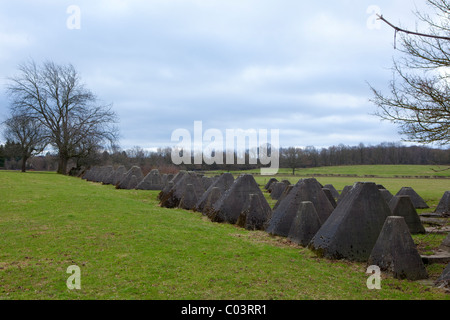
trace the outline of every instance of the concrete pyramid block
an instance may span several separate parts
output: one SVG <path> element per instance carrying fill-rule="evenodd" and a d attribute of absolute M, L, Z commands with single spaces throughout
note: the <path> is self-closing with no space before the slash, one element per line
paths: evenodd
<path fill-rule="evenodd" d="M 286 197 L 290 192 L 292 190 L 294 186 L 292 185 L 288 185 L 290 186 L 287 186 L 283 193 L 280 197 L 276 203 L 273 208 L 273 212 L 275 210 Z"/>
<path fill-rule="evenodd" d="M 404 218 L 399 216 L 389 216 L 386 220 L 375 244 L 368 260 L 368 265 L 377 265 L 381 270 L 393 275 L 393 278 L 413 280 L 413 281 L 428 278 L 427 272 L 421 257 L 412 238 Z"/>
<path fill-rule="evenodd" d="M 317 255 L 333 259 L 347 259 L 353 261 L 367 261 L 370 254 L 386 219 L 391 213 L 388 205 L 377 188 L 375 183 L 369 182 L 357 182 L 343 199 L 338 204 L 328 219 L 324 222 L 319 230 L 310 243 L 309 248 L 317 254 Z"/>
<path fill-rule="evenodd" d="M 161 174 L 163 175 L 159 175 L 161 176 L 161 180 L 162 188 L 161 190 L 165 188 L 163 187 L 166 187 L 168 182 L 169 181 L 172 179 L 169 180 L 168 178 L 168 174 Z"/>
<path fill-rule="evenodd" d="M 337 204 L 338 203 L 344 199 L 347 194 L 353 187 L 353 185 L 348 185 L 344 187 L 339 196 L 337 200 Z"/>
<path fill-rule="evenodd" d="M 284 191 L 284 190 L 289 186 L 282 182 L 276 182 L 278 183 L 274 183 L 271 187 L 272 188 L 271 190 L 270 197 L 275 200 L 278 200 L 281 196 Z"/>
<path fill-rule="evenodd" d="M 404 218 L 407 225 L 411 234 L 415 234 L 426 233 L 425 229 L 420 220 L 420 218 L 409 196 L 394 196 L 389 203 L 390 208 L 393 216 L 400 216 Z"/>
<path fill-rule="evenodd" d="M 322 188 L 322 189 L 330 202 L 332 205 L 334 209 L 337 205 L 336 201 L 332 194 L 331 190 L 327 188 Z"/>
<path fill-rule="evenodd" d="M 174 186 L 174 182 L 173 181 L 169 181 L 165 187 L 163 189 L 157 196 L 158 200 L 160 200 L 171 191 Z"/>
<path fill-rule="evenodd" d="M 163 186 L 163 189 L 167 186 L 169 181 L 171 181 L 174 177 L 174 175 L 172 174 L 162 174 L 161 177 L 161 182 Z"/>
<path fill-rule="evenodd" d="M 128 186 L 124 189 L 130 189 L 128 190 L 135 189 L 138 184 L 138 180 L 136 176 L 134 175 L 133 174 L 130 180 L 129 179 L 129 183 Z"/>
<path fill-rule="evenodd" d="M 171 180 L 168 180 L 172 182 L 169 189 L 169 182 L 166 186 L 158 195 L 158 199 L 160 200 L 166 196 L 168 195 L 168 194 L 172 189 L 187 173 L 188 172 L 184 170 L 180 170 Z"/>
<path fill-rule="evenodd" d="M 86 180 L 90 173 L 90 169 L 86 169 L 88 170 L 85 170 L 81 176 L 81 179 Z"/>
<path fill-rule="evenodd" d="M 264 188 L 266 190 L 268 190 L 270 187 L 272 183 L 278 182 L 279 181 L 275 178 L 271 178 L 266 184 Z"/>
<path fill-rule="evenodd" d="M 337 199 L 339 197 L 339 193 L 335 187 L 331 184 L 327 184 L 322 187 L 325 188 L 329 189 L 333 197 L 333 198 Z"/>
<path fill-rule="evenodd" d="M 94 179 L 93 181 L 97 182 L 102 183 L 105 177 L 105 176 L 111 167 L 112 166 L 101 166 L 96 174 Z"/>
<path fill-rule="evenodd" d="M 133 166 L 125 175 L 124 177 L 117 186 L 118 189 L 128 189 L 130 184 L 130 179 L 131 181 L 133 174 L 136 178 L 137 183 L 139 183 L 144 177 L 140 167 L 138 166 Z"/>
<path fill-rule="evenodd" d="M 224 222 L 232 224 L 236 224 L 237 221 L 241 213 L 245 208 L 250 194 L 256 194 L 260 199 L 262 210 L 261 214 L 265 217 L 266 221 L 270 218 L 272 211 L 261 190 L 252 175 L 248 174 L 243 174 L 237 178 L 231 186 L 214 205 L 210 215 L 212 222 Z"/>
<path fill-rule="evenodd" d="M 445 288 L 450 289 L 450 262 L 435 282 L 435 286 L 441 288 Z"/>
<path fill-rule="evenodd" d="M 280 182 L 274 182 L 269 186 L 268 191 L 270 193 L 272 193 L 274 189 L 277 185 L 282 183 L 286 185 L 286 186 L 290 185 L 290 182 L 289 181 L 285 179 Z"/>
<path fill-rule="evenodd" d="M 168 208 L 174 208 L 178 207 L 181 200 L 185 192 L 186 188 L 188 184 L 192 184 L 193 187 L 197 196 L 198 197 L 202 195 L 205 191 L 202 181 L 202 178 L 194 172 L 188 172 L 183 174 L 181 178 L 176 182 L 174 177 L 174 185 L 170 191 L 161 198 L 161 206 Z"/>
<path fill-rule="evenodd" d="M 243 209 L 236 223 L 239 226 L 248 230 L 263 230 L 267 221 L 267 215 L 259 197 L 258 194 L 250 194 L 249 199 Z"/>
<path fill-rule="evenodd" d="M 449 252 L 450 254 L 450 232 L 445 239 L 443 241 L 439 247 L 439 250 L 441 250 L 445 252 Z"/>
<path fill-rule="evenodd" d="M 115 170 L 111 165 L 111 169 L 106 173 L 102 182 L 103 184 L 108 185 L 114 184 L 113 183 L 113 182 L 115 174 Z"/>
<path fill-rule="evenodd" d="M 314 178 L 310 178 L 308 179 L 303 179 L 298 182 L 273 212 L 271 219 L 266 230 L 269 234 L 287 237 L 301 202 L 304 201 L 311 201 L 314 205 L 320 220 L 322 223 L 327 220 L 334 209 L 323 190 L 319 182 Z"/>
<path fill-rule="evenodd" d="M 213 184 L 214 180 L 213 178 L 205 176 L 202 177 L 202 182 L 205 189 L 206 190 Z"/>
<path fill-rule="evenodd" d="M 446 191 L 440 201 L 434 212 L 437 213 L 439 213 L 445 215 L 450 215 L 450 191 Z"/>
<path fill-rule="evenodd" d="M 115 170 L 114 175 L 112 182 L 113 185 L 117 186 L 122 180 L 125 176 L 127 172 L 125 166 L 120 166 Z"/>
<path fill-rule="evenodd" d="M 210 191 L 209 190 L 208 195 L 201 211 L 203 215 L 207 216 L 211 219 L 212 215 L 214 211 L 213 210 L 214 204 L 221 198 L 223 194 L 226 190 L 222 192 L 222 189 L 218 187 L 212 187 Z"/>
<path fill-rule="evenodd" d="M 197 202 L 197 197 L 194 186 L 191 184 L 187 184 L 182 197 L 179 204 L 179 208 L 187 210 L 191 210 L 195 205 Z"/>
<path fill-rule="evenodd" d="M 215 188 L 219 188 L 220 192 L 220 194 L 224 194 L 231 186 L 234 182 L 234 178 L 232 174 L 230 173 L 224 173 L 221 175 L 216 179 L 214 181 L 208 189 L 200 196 L 196 205 L 195 206 L 194 210 L 200 212 L 204 213 L 203 211 L 204 207 L 208 200 L 210 192 L 211 193 L 214 187 Z"/>
<path fill-rule="evenodd" d="M 388 203 L 390 202 L 393 197 L 392 193 L 390 193 L 390 191 L 386 189 L 379 189 L 379 190 L 383 197 L 386 201 Z"/>
<path fill-rule="evenodd" d="M 429 207 L 426 203 L 413 188 L 409 187 L 402 187 L 396 195 L 397 196 L 403 195 L 407 195 L 411 197 L 411 200 L 413 204 L 416 209 L 422 209 L 429 208 Z"/>
<path fill-rule="evenodd" d="M 163 188 L 163 184 L 161 178 L 161 176 L 158 169 L 153 169 L 147 174 L 137 186 L 136 189 L 141 190 L 162 190 Z"/>
<path fill-rule="evenodd" d="M 88 181 L 92 181 L 94 180 L 97 173 L 99 169 L 97 166 L 93 166 L 95 167 L 90 168 L 87 172 L 85 176 L 85 179 Z"/>
<path fill-rule="evenodd" d="M 102 182 L 101 183 L 106 185 L 110 184 L 111 178 L 110 178 L 111 176 L 114 172 L 114 168 L 111 166 L 104 166 L 100 175 L 99 176 L 98 182 Z"/>
<path fill-rule="evenodd" d="M 288 235 L 288 239 L 295 243 L 299 244 L 305 247 L 307 247 L 311 240 L 320 228 L 321 227 L 321 223 L 316 211 L 313 203 L 309 201 L 303 201 L 300 205 L 296 216 L 290 230 Z"/>
<path fill-rule="evenodd" d="M 90 169 L 89 176 L 87 177 L 87 181 L 91 181 L 95 182 L 97 176 L 100 170 L 101 169 L 97 166 L 95 166 Z"/>

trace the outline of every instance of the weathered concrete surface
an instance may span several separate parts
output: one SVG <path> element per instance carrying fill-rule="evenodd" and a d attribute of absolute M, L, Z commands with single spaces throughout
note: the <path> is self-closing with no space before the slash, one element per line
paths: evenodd
<path fill-rule="evenodd" d="M 347 194 L 353 187 L 353 185 L 348 185 L 344 187 L 339 196 L 337 200 L 337 204 L 338 203 L 344 199 Z"/>
<path fill-rule="evenodd" d="M 180 170 L 168 183 L 158 195 L 158 199 L 160 200 L 163 198 L 168 195 L 168 194 L 172 189 L 187 173 L 188 172 L 184 170 Z M 171 182 L 173 183 L 169 184 L 169 182 Z"/>
<path fill-rule="evenodd" d="M 431 255 L 421 255 L 421 256 L 423 263 L 428 265 L 433 264 L 446 264 L 450 262 L 450 252 L 447 252 L 438 250 L 438 251 Z"/>
<path fill-rule="evenodd" d="M 416 209 L 422 209 L 429 208 L 429 207 L 423 199 L 413 188 L 409 187 L 403 187 L 397 192 L 396 196 L 405 195 L 411 196 L 411 200 L 413 204 Z"/>
<path fill-rule="evenodd" d="M 337 200 L 338 196 L 339 198 L 339 193 L 335 187 L 331 184 L 327 184 L 322 187 L 325 188 L 329 189 L 334 199 Z"/>
<path fill-rule="evenodd" d="M 442 197 L 439 203 L 434 212 L 437 213 L 450 216 L 450 191 L 446 191 Z"/>
<path fill-rule="evenodd" d="M 353 261 L 367 261 L 374 246 L 377 240 L 386 218 L 392 214 L 388 205 L 377 188 L 376 184 L 371 182 L 357 182 L 343 199 L 338 204 L 330 216 L 325 222 L 311 241 L 309 248 L 317 254 L 317 255 L 333 259 L 347 259 Z"/>
<path fill-rule="evenodd" d="M 112 185 L 114 181 L 115 174 L 115 170 L 116 169 L 112 168 L 112 171 L 106 176 L 105 177 L 103 180 L 103 184 L 108 185 Z"/>
<path fill-rule="evenodd" d="M 268 192 L 271 193 L 273 192 L 275 187 L 279 184 L 283 183 L 287 186 L 291 184 L 288 180 L 284 179 L 286 180 L 283 180 L 279 182 L 275 182 L 271 183 L 268 189 Z"/>
<path fill-rule="evenodd" d="M 390 208 L 393 216 L 399 216 L 404 217 L 406 223 L 409 229 L 410 233 L 415 234 L 424 234 L 426 231 L 420 220 L 420 218 L 409 196 L 394 196 L 389 203 Z"/>
<path fill-rule="evenodd" d="M 334 209 L 335 207 L 336 209 L 337 204 L 335 199 L 332 194 L 331 190 L 327 188 L 322 188 L 323 191 L 332 205 Z"/>
<path fill-rule="evenodd" d="M 97 166 L 93 166 L 95 167 L 92 167 L 88 170 L 86 172 L 83 178 L 87 181 L 93 181 L 94 178 L 99 169 Z"/>
<path fill-rule="evenodd" d="M 444 226 L 448 223 L 448 219 L 442 218 L 429 218 L 421 216 L 419 216 L 422 223 L 425 223 L 430 225 L 439 226 Z"/>
<path fill-rule="evenodd" d="M 122 180 L 125 176 L 127 172 L 125 166 L 120 166 L 115 170 L 114 175 L 114 176 L 112 179 L 112 184 L 115 186 L 117 186 Z"/>
<path fill-rule="evenodd" d="M 284 190 L 289 186 L 282 182 L 278 182 L 273 184 L 272 183 L 271 189 L 272 187 L 272 190 L 270 194 L 270 197 L 275 200 L 279 200 L 284 191 Z"/>
<path fill-rule="evenodd" d="M 138 184 L 144 177 L 142 173 L 141 168 L 138 166 L 133 166 L 125 175 L 123 179 L 121 181 L 116 187 L 119 189 L 129 189 L 130 181 L 131 180 L 133 175 L 136 177 L 136 180 Z"/>
<path fill-rule="evenodd" d="M 258 194 L 250 194 L 249 199 L 243 209 L 236 223 L 239 226 L 248 230 L 264 230 L 267 219 L 267 214 Z"/>
<path fill-rule="evenodd" d="M 393 196 L 391 192 L 389 190 L 385 189 L 379 189 L 379 190 L 383 197 L 389 205 L 389 202 L 392 200 Z"/>
<path fill-rule="evenodd" d="M 176 175 L 172 174 L 162 174 L 161 177 L 161 182 L 163 186 L 163 189 L 167 186 L 169 181 L 171 181 L 174 177 Z"/>
<path fill-rule="evenodd" d="M 323 191 L 321 186 L 315 178 L 311 178 L 309 179 L 303 179 L 298 182 L 297 183 L 274 211 L 271 219 L 266 230 L 269 234 L 287 237 L 298 210 L 299 206 L 302 201 L 311 201 L 314 205 L 317 213 L 321 222 L 322 223 L 327 220 L 334 209 L 327 197 Z"/>
<path fill-rule="evenodd" d="M 141 190 L 161 190 L 163 189 L 163 185 L 162 181 L 161 176 L 158 169 L 154 169 L 149 172 L 137 186 L 136 189 Z"/>
<path fill-rule="evenodd" d="M 448 252 L 450 253 L 450 232 L 445 239 L 443 241 L 439 247 L 439 249 L 443 251 Z"/>
<path fill-rule="evenodd" d="M 450 232 L 450 226 L 435 226 L 431 227 L 425 227 L 425 229 L 427 233 L 442 234 L 446 234 Z"/>
<path fill-rule="evenodd" d="M 187 210 L 189 210 L 193 209 L 196 204 L 198 200 L 196 192 L 194 186 L 191 184 L 187 184 L 184 191 L 181 199 L 179 204 L 179 208 Z"/>
<path fill-rule="evenodd" d="M 450 289 L 450 263 L 449 263 L 437 280 L 435 282 L 435 286 L 441 288 L 445 288 Z"/>
<path fill-rule="evenodd" d="M 114 170 L 113 166 L 106 166 L 104 170 L 100 179 L 100 183 L 101 182 L 106 185 L 108 185 L 112 184 L 112 182 L 115 170 Z"/>
<path fill-rule="evenodd" d="M 307 247 L 311 240 L 320 228 L 321 224 L 319 217 L 315 209 L 314 204 L 310 201 L 303 201 L 300 205 L 296 216 L 290 230 L 288 235 L 288 239 L 295 243 L 299 244 L 305 247 Z"/>
<path fill-rule="evenodd" d="M 268 190 L 270 187 L 272 183 L 278 182 L 279 181 L 275 178 L 271 178 L 266 184 L 264 188 L 266 190 Z"/>
<path fill-rule="evenodd" d="M 188 184 L 191 184 L 193 187 L 197 196 L 197 198 L 202 195 L 205 191 L 201 176 L 199 176 L 194 172 L 188 172 L 183 174 L 181 178 L 175 183 L 175 178 L 173 179 L 174 185 L 166 195 L 165 193 L 161 198 L 160 206 L 168 208 L 174 208 L 178 207 Z"/>
<path fill-rule="evenodd" d="M 220 192 L 220 194 L 224 194 L 231 186 L 234 182 L 234 178 L 232 174 L 230 173 L 223 173 L 216 179 L 214 181 L 210 186 L 199 198 L 194 208 L 194 211 L 203 212 L 201 213 L 205 214 L 204 210 L 204 206 L 205 206 L 208 200 L 210 194 L 214 187 L 215 188 L 219 188 Z M 211 198 L 210 201 L 212 200 Z"/>
<path fill-rule="evenodd" d="M 290 185 L 286 187 L 286 188 L 276 203 L 273 208 L 273 211 L 275 211 L 275 210 L 285 198 L 290 192 L 293 188 L 295 186 L 291 185 Z"/>
<path fill-rule="evenodd" d="M 250 194 L 256 194 L 260 199 L 262 207 L 262 215 L 265 216 L 266 222 L 271 218 L 272 211 L 260 188 L 251 174 L 244 174 L 239 176 L 231 186 L 214 205 L 210 215 L 212 222 L 224 222 L 232 224 L 236 224 L 237 221 L 242 211 L 244 210 Z"/>
<path fill-rule="evenodd" d="M 205 190 L 206 190 L 214 183 L 215 179 L 210 177 L 204 176 L 202 178 L 202 182 Z"/>
<path fill-rule="evenodd" d="M 125 188 L 128 189 L 135 189 L 138 184 L 138 181 L 136 176 L 134 175 L 132 175 L 131 179 L 130 179 L 127 187 Z"/>
<path fill-rule="evenodd" d="M 226 190 L 225 189 L 222 193 L 222 189 L 218 187 L 212 187 L 210 191 L 209 190 L 208 195 L 201 211 L 203 215 L 207 216 L 211 219 L 212 216 L 214 212 L 213 209 L 214 204 L 221 198 L 223 194 Z"/>
<path fill-rule="evenodd" d="M 404 218 L 399 216 L 389 216 L 386 220 L 375 245 L 368 260 L 368 265 L 377 265 L 381 270 L 393 275 L 394 278 L 402 279 L 415 280 L 427 279 L 428 275 L 425 266 L 412 238 Z"/>

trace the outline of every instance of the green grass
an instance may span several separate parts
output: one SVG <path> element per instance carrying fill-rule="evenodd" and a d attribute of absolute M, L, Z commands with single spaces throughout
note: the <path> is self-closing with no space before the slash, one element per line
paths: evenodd
<path fill-rule="evenodd" d="M 349 175 L 357 177 L 382 177 L 399 178 L 406 177 L 410 178 L 419 177 L 450 177 L 450 166 L 424 165 L 356 165 L 352 166 L 334 166 L 310 168 L 296 168 L 295 175 L 299 177 L 307 176 L 320 175 L 336 176 Z M 292 169 L 284 168 L 280 168 L 278 172 L 277 176 L 292 176 Z M 259 168 L 254 170 L 244 171 L 233 171 L 234 174 L 245 173 L 261 174 Z M 212 173 L 220 173 L 218 172 L 209 172 Z"/>
<path fill-rule="evenodd" d="M 399 177 L 397 178 L 406 177 L 450 177 L 450 173 L 449 166 L 412 165 L 358 165 L 354 166 L 348 166 L 326 167 L 301 169 L 297 170 L 296 174 L 303 175 L 323 174 L 326 175 L 355 175 L 361 177 L 369 176 L 384 177 Z M 287 173 L 292 173 L 290 169 Z"/>
<path fill-rule="evenodd" d="M 440 290 L 418 282 L 404 281 L 383 277 L 381 290 L 367 290 L 366 264 L 319 259 L 307 249 L 294 245 L 283 238 L 269 236 L 264 232 L 250 232 L 232 225 L 213 223 L 198 213 L 183 210 L 160 208 L 154 191 L 118 190 L 114 188 L 52 173 L 24 173 L 0 171 L 0 299 L 151 299 L 155 300 L 192 299 L 248 299 L 252 300 L 287 299 L 292 300 L 347 299 L 364 300 L 393 299 L 450 299 Z M 81 268 L 81 290 L 69 290 L 65 284 L 69 275 L 65 271 L 72 264 Z M 429 197 L 437 197 L 439 186 L 433 186 Z M 432 266 L 434 278 L 442 270 L 441 266 Z"/>

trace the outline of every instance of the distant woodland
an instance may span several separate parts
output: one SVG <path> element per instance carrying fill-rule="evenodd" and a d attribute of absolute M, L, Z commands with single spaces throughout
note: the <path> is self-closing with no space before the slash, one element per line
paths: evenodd
<path fill-rule="evenodd" d="M 407 146 L 397 143 L 383 143 L 375 146 L 360 144 L 355 146 L 338 145 L 325 148 L 316 148 L 311 146 L 304 148 L 283 148 L 279 150 L 279 162 L 280 168 L 290 168 L 295 174 L 295 169 L 326 166 L 355 165 L 398 164 L 421 165 L 450 165 L 450 149 L 434 148 L 423 146 Z M 208 165 L 204 162 L 200 165 L 188 164 L 174 165 L 171 158 L 172 148 L 159 148 L 155 151 L 147 151 L 137 146 L 127 150 L 100 150 L 93 152 L 87 157 L 72 159 L 69 164 L 68 168 L 88 168 L 94 166 L 110 165 L 115 166 L 122 165 L 129 167 L 135 165 L 140 166 L 144 173 L 154 168 L 158 168 L 162 173 L 174 173 L 180 170 L 240 170 L 255 169 L 263 167 L 260 163 L 250 164 L 248 151 L 245 155 L 245 164 L 236 164 L 237 160 L 232 164 L 227 164 L 225 160 L 225 153 L 223 164 L 216 164 Z M 0 145 L 0 169 L 17 170 L 22 167 L 22 161 L 20 151 L 17 145 L 8 141 L 4 145 Z M 26 163 L 27 170 L 46 171 L 56 171 L 58 167 L 58 155 L 48 152 L 31 158 Z M 235 159 L 239 156 L 235 154 Z"/>

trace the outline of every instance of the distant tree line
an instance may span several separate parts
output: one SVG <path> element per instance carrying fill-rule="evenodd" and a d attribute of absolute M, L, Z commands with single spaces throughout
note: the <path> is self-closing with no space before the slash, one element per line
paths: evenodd
<path fill-rule="evenodd" d="M 422 165 L 450 165 L 450 149 L 434 148 L 423 146 L 407 146 L 397 143 L 384 143 L 366 146 L 362 143 L 356 146 L 347 146 L 342 144 L 325 148 L 316 148 L 312 146 L 304 148 L 283 148 L 279 150 L 280 160 L 280 168 L 290 168 L 293 174 L 300 168 L 306 168 L 326 166 L 356 165 L 399 164 Z M 116 166 L 123 165 L 128 168 L 134 165 L 140 166 L 145 174 L 153 168 L 157 168 L 164 173 L 174 173 L 180 170 L 225 170 L 223 171 L 257 169 L 263 167 L 260 163 L 254 164 L 249 164 L 249 152 L 245 154 L 245 164 L 225 164 L 216 164 L 208 165 L 204 163 L 200 165 L 196 164 L 187 165 L 183 164 L 178 166 L 174 165 L 171 157 L 172 151 L 170 147 L 160 148 L 155 151 L 148 151 L 138 146 L 125 150 L 116 147 L 108 150 L 99 149 L 90 153 L 89 157 L 83 157 L 72 159 L 69 163 L 69 167 L 73 169 L 88 168 L 94 166 L 102 166 L 109 165 Z M 18 143 L 7 141 L 4 145 L 0 145 L 0 168 L 9 169 L 22 169 L 22 157 Z M 27 170 L 50 171 L 56 171 L 58 167 L 59 155 L 48 152 L 46 154 L 33 157 L 27 161 Z"/>
<path fill-rule="evenodd" d="M 286 148 L 281 150 L 280 159 L 280 167 L 292 169 L 294 175 L 295 169 L 300 168 L 328 166 L 357 165 L 396 165 L 400 164 L 419 165 L 446 165 L 450 164 L 450 149 L 446 149 L 432 148 L 424 146 L 405 146 L 398 143 L 383 143 L 373 146 L 366 146 L 362 143 L 356 146 L 347 146 L 342 144 L 325 148 L 318 149 L 314 147 L 298 148 Z"/>

